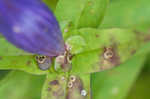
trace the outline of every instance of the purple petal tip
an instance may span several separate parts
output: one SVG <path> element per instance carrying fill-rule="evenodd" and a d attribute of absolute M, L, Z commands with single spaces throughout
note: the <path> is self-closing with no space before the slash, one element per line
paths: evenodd
<path fill-rule="evenodd" d="M 22 49 L 28 52 L 32 53 L 45 55 L 50 56 L 56 56 L 60 54 L 64 53 L 65 49 L 64 47 L 64 43 L 61 31 L 58 23 L 55 17 L 48 7 L 40 0 L 0 0 L 0 31 L 6 39 L 17 47 Z"/>

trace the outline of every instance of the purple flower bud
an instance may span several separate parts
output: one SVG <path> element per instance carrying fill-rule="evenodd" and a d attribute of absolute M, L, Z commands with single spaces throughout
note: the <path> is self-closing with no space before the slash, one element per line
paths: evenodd
<path fill-rule="evenodd" d="M 17 47 L 22 49 L 28 52 L 32 53 L 45 55 L 50 56 L 56 56 L 61 54 L 64 53 L 65 49 L 64 47 L 64 43 L 60 29 L 60 28 L 56 19 L 54 15 L 53 14 L 44 3 L 40 0 L 0 0 L 0 31 L 2 34 L 6 39 Z"/>

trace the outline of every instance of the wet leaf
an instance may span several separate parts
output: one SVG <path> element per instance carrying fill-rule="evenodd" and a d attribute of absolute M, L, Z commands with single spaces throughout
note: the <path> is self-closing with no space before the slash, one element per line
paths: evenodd
<path fill-rule="evenodd" d="M 90 84 L 90 75 L 83 75 L 69 74 L 71 75 L 65 74 L 48 74 L 44 85 L 43 87 L 42 94 L 42 99 L 90 99 L 91 94 L 90 89 L 91 91 Z"/>

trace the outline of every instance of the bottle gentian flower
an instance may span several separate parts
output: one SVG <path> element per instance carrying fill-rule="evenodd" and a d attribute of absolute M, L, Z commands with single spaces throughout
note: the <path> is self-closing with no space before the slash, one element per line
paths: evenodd
<path fill-rule="evenodd" d="M 64 44 L 64 41 L 62 37 L 62 33 L 61 33 L 59 25 L 55 17 L 48 7 L 40 0 L 0 0 L 0 32 L 9 42 L 13 44 L 17 47 L 31 53 L 44 55 L 49 56 L 57 56 L 65 52 Z"/>

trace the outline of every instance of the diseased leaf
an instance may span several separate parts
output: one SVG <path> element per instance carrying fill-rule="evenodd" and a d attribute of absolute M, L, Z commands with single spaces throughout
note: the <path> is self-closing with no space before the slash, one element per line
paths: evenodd
<path fill-rule="evenodd" d="M 66 98 L 66 93 L 67 79 L 68 79 L 67 75 L 63 74 L 59 74 L 55 73 L 56 74 L 49 74 L 47 75 L 46 80 L 43 87 L 42 94 L 42 99 L 66 99 L 65 96 Z"/>
<path fill-rule="evenodd" d="M 40 70 L 35 59 L 35 55 L 33 55 L 30 53 L 25 52 L 22 50 L 17 48 L 11 44 L 7 42 L 4 38 L 0 38 L 0 45 L 2 45 L 4 46 L 1 46 L 0 51 L 0 69 L 5 70 L 10 70 L 8 69 L 17 70 L 21 70 L 34 74 L 44 74 L 48 71 L 44 71 Z"/>
<path fill-rule="evenodd" d="M 73 57 L 72 62 L 72 72 L 77 73 L 86 73 L 102 71 L 102 70 L 109 69 L 122 63 L 129 59 L 132 56 L 136 53 L 139 48 L 142 48 L 143 44 L 144 44 L 150 40 L 146 39 L 149 37 L 149 34 L 144 34 L 136 32 L 132 30 L 122 29 L 116 29 L 118 28 L 112 29 L 100 30 L 88 28 L 84 29 L 81 29 L 70 33 L 74 34 L 70 37 L 72 38 L 74 36 L 80 36 L 84 41 L 86 45 L 84 46 L 80 46 L 79 49 L 78 48 L 79 44 L 75 43 L 74 42 L 72 47 L 72 42 L 70 39 L 67 43 L 73 48 L 71 49 L 76 50 L 82 49 L 80 48 L 83 47 L 82 51 Z M 142 54 L 146 51 L 141 49 L 140 54 Z M 148 47 L 147 52 L 150 52 L 148 51 L 150 48 L 149 49 Z M 71 53 L 74 54 L 76 53 Z"/>
<path fill-rule="evenodd" d="M 65 74 L 48 74 L 44 85 L 43 87 L 42 94 L 42 99 L 90 99 L 90 77 L 89 73 L 88 75 L 79 75 L 69 74 L 71 75 Z"/>
<path fill-rule="evenodd" d="M 134 32 L 134 31 L 126 29 L 120 29 L 116 28 L 112 29 L 102 29 L 104 30 L 89 28 L 82 28 L 84 29 L 74 30 L 76 31 L 71 31 L 70 34 L 72 36 L 68 37 L 68 39 L 72 39 L 68 41 L 66 39 L 67 43 L 68 43 L 73 46 L 76 46 L 80 43 L 74 44 L 74 45 L 69 42 L 71 42 L 75 39 L 73 39 L 71 38 L 75 37 L 74 38 L 77 36 L 80 36 L 81 39 L 78 39 L 78 42 L 84 42 L 87 44 L 85 45 L 84 43 L 84 50 L 81 52 L 84 52 L 94 50 L 105 47 L 111 47 L 111 46 L 119 44 L 119 45 L 122 44 L 120 47 L 122 46 L 125 47 L 129 47 L 128 43 L 129 44 L 132 44 L 132 46 L 129 46 L 136 49 L 138 45 L 141 42 L 137 39 L 142 39 L 142 38 L 144 35 L 140 37 L 138 37 L 140 34 Z M 78 48 L 77 48 L 73 50 L 78 50 Z M 136 39 L 136 43 L 135 41 Z"/>
<path fill-rule="evenodd" d="M 76 28 L 79 27 L 77 28 L 86 27 L 97 27 L 102 20 L 104 15 L 104 13 L 108 3 L 108 0 L 60 0 L 57 5 L 55 15 L 56 13 L 57 19 L 60 21 L 58 22 L 65 21 L 71 21 Z"/>
<path fill-rule="evenodd" d="M 3 70 L 10 70 L 8 69 L 16 70 L 20 70 L 34 74 L 38 74 L 36 75 L 43 74 L 47 74 L 45 73 L 49 71 L 43 71 L 39 69 L 35 60 L 35 57 L 33 56 L 0 56 L 0 69 Z"/>
<path fill-rule="evenodd" d="M 1 88 L 0 86 L 0 95 L 1 99 L 40 99 L 40 90 L 42 89 L 42 85 L 45 77 L 43 76 L 35 76 L 27 74 L 23 72 L 13 71 L 14 72 L 10 72 L 3 80 L 0 81 Z"/>
<path fill-rule="evenodd" d="M 76 75 L 71 74 L 69 77 L 68 86 L 67 95 L 66 99 L 92 99 L 90 98 L 91 96 L 91 87 L 90 84 L 91 86 L 90 81 L 90 74 L 84 74 L 78 75 L 74 74 Z"/>
<path fill-rule="evenodd" d="M 92 85 L 93 99 L 125 99 L 126 96 L 129 91 L 130 88 L 138 76 L 143 66 L 144 62 L 146 58 L 144 55 L 139 56 L 141 57 L 134 56 L 136 57 L 132 57 L 128 62 L 126 62 L 118 67 L 113 69 L 97 73 L 93 74 L 92 77 Z"/>

